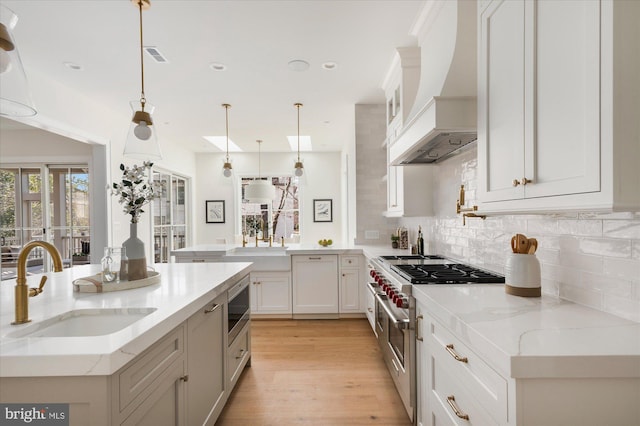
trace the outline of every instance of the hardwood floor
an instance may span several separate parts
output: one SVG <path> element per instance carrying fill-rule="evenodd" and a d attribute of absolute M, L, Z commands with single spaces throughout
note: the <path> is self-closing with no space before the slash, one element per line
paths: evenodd
<path fill-rule="evenodd" d="M 252 320 L 252 363 L 243 373 L 216 425 L 220 426 L 299 425 L 360 425 L 411 426 L 410 422 L 383 361 L 373 333 L 366 319 L 343 319 L 339 320 Z"/>

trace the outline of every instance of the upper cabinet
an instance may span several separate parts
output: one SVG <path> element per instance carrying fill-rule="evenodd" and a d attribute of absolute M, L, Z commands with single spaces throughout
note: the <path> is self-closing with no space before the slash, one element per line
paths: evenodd
<path fill-rule="evenodd" d="M 418 88 L 420 76 L 420 48 L 416 46 L 414 47 L 401 47 L 396 49 L 396 53 L 388 73 L 383 83 L 383 87 L 387 102 L 387 137 L 392 143 L 401 130 L 414 102 Z"/>
<path fill-rule="evenodd" d="M 483 212 L 519 212 L 573 210 L 635 210 L 640 208 L 640 168 L 638 164 L 640 157 L 640 87 L 637 77 L 640 73 L 640 34 L 637 23 L 640 18 L 640 2 L 586 0 L 567 2 L 556 2 L 529 0 L 496 0 L 480 4 L 479 13 L 478 114 L 478 162 L 479 194 Z"/>

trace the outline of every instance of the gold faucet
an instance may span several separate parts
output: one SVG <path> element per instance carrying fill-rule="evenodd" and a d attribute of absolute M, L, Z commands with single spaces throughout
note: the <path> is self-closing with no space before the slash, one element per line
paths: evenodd
<path fill-rule="evenodd" d="M 63 268 L 61 257 L 57 250 L 52 244 L 42 241 L 31 241 L 24 246 L 19 254 L 17 266 L 17 274 L 15 290 L 15 321 L 11 323 L 14 325 L 26 323 L 31 321 L 28 314 L 28 297 L 34 297 L 41 293 L 47 279 L 47 275 L 42 277 L 38 288 L 34 288 L 28 289 L 26 275 L 26 265 L 29 252 L 34 248 L 38 246 L 43 248 L 49 252 L 52 258 L 54 265 L 54 270 L 59 273 Z"/>
<path fill-rule="evenodd" d="M 242 247 L 246 247 L 247 243 L 247 239 L 246 232 L 243 232 L 242 235 Z"/>

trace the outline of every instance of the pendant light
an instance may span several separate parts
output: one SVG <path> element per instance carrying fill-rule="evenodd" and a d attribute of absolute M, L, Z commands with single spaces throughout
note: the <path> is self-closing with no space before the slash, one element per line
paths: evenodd
<path fill-rule="evenodd" d="M 226 159 L 223 166 L 223 175 L 226 177 L 230 177 L 232 174 L 232 166 L 229 157 L 229 128 L 228 111 L 231 105 L 226 103 L 221 105 L 225 108 L 226 124 Z"/>
<path fill-rule="evenodd" d="M 31 100 L 26 77 L 19 54 L 12 35 L 13 30 L 18 20 L 18 16 L 5 6 L 0 5 L 0 115 L 8 117 L 27 117 L 36 115 L 36 111 Z"/>
<path fill-rule="evenodd" d="M 303 176 L 303 165 L 300 159 L 300 108 L 304 105 L 300 103 L 295 103 L 294 105 L 297 109 L 297 160 L 294 166 L 294 175 L 298 177 Z"/>
<path fill-rule="evenodd" d="M 139 101 L 131 101 L 130 104 L 134 113 L 130 125 L 129 130 L 125 144 L 124 155 L 130 157 L 148 160 L 158 160 L 162 158 L 157 138 L 156 128 L 151 115 L 154 110 L 154 106 L 146 102 L 144 87 L 144 68 L 143 43 L 142 10 L 147 9 L 151 7 L 150 0 L 130 0 L 139 8 L 140 44 L 141 84 L 141 96 Z"/>
<path fill-rule="evenodd" d="M 257 140 L 258 146 L 258 158 L 259 162 L 258 173 L 258 179 L 255 179 L 249 183 L 245 189 L 245 200 L 251 203 L 257 203 L 264 204 L 271 203 L 275 196 L 275 187 L 267 180 L 262 180 L 261 175 L 261 155 L 260 147 L 263 140 Z"/>

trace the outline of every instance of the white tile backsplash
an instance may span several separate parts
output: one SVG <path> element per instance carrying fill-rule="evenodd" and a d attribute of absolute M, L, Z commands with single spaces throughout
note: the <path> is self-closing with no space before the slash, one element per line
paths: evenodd
<path fill-rule="evenodd" d="M 517 232 L 538 239 L 539 248 L 536 254 L 541 264 L 543 292 L 636 321 L 640 321 L 640 212 L 600 213 L 594 212 L 491 216 L 486 219 L 468 218 L 466 226 L 462 226 L 462 218 L 455 214 L 455 203 L 460 185 L 465 184 L 466 206 L 473 205 L 476 196 L 477 170 L 476 149 L 472 149 L 432 167 L 437 167 L 437 186 L 434 190 L 436 213 L 434 217 L 402 218 L 398 222 L 410 230 L 410 238 L 414 239 L 418 225 L 423 227 L 430 251 L 503 274 L 506 257 L 510 250 L 510 237 Z"/>

